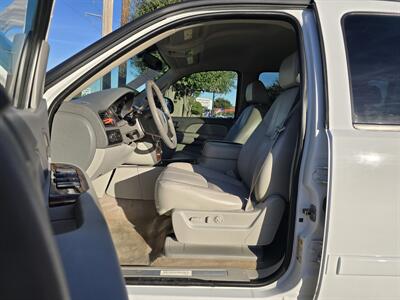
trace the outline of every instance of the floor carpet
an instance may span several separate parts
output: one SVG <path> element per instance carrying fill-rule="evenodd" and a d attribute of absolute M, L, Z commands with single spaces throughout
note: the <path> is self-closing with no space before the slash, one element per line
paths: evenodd
<path fill-rule="evenodd" d="M 153 201 L 145 200 L 117 199 L 109 196 L 105 196 L 99 200 L 112 236 L 119 260 L 121 265 L 128 266 L 180 267 L 201 268 L 231 268 L 256 269 L 256 262 L 247 260 L 217 259 L 202 259 L 174 258 L 163 256 L 163 250 L 164 242 L 167 235 L 172 234 L 172 226 L 170 217 L 158 215 Z"/>

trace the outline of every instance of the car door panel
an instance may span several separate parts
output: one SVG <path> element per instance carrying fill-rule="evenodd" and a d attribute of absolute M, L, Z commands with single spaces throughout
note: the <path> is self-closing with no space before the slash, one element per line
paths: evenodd
<path fill-rule="evenodd" d="M 60 254 L 70 293 L 72 299 L 127 299 L 124 282 L 112 239 L 94 190 L 87 175 L 81 171 L 82 176 L 82 180 L 87 182 L 88 188 L 85 192 L 81 193 L 74 204 L 54 206 L 49 209 L 50 218 L 55 238 Z"/>
<path fill-rule="evenodd" d="M 175 117 L 173 118 L 177 135 L 178 143 L 177 151 L 184 149 L 197 152 L 201 151 L 203 144 L 206 140 L 221 140 L 225 137 L 233 123 L 234 120 L 231 118 L 212 118 L 190 117 Z"/>
<path fill-rule="evenodd" d="M 399 273 L 400 249 L 399 238 L 400 233 L 399 176 L 400 163 L 399 159 L 400 133 L 397 128 L 385 128 L 377 124 L 360 126 L 355 120 L 355 94 L 352 86 L 353 78 L 362 81 L 371 80 L 371 70 L 377 70 L 374 56 L 378 57 L 377 61 L 381 64 L 380 69 L 387 69 L 386 63 L 382 64 L 378 50 L 368 45 L 361 46 L 366 49 L 361 53 L 357 50 L 357 59 L 369 67 L 362 70 L 362 76 L 350 76 L 352 59 L 346 39 L 344 23 L 347 17 L 363 14 L 372 15 L 389 15 L 400 11 L 400 3 L 392 1 L 343 1 L 338 4 L 323 0 L 316 0 L 325 52 L 327 83 L 328 89 L 329 121 L 327 132 L 330 147 L 329 156 L 329 174 L 324 241 L 319 279 L 315 299 L 400 299 L 400 278 Z M 391 47 L 381 34 L 378 44 Z M 357 23 L 360 28 L 368 28 L 364 23 Z M 372 27 L 362 32 L 374 32 Z M 356 36 L 352 33 L 352 40 L 358 41 Z M 374 96 L 374 101 L 378 101 L 378 97 Z"/>
<path fill-rule="evenodd" d="M 24 229 L 27 233 L 36 230 L 43 230 L 48 235 L 41 245 L 41 239 L 35 238 L 35 245 L 13 252 L 13 256 L 18 257 L 22 260 L 24 270 L 32 265 L 31 259 L 39 260 L 56 274 L 48 273 L 55 278 L 47 278 L 41 294 L 37 294 L 34 286 L 24 285 L 24 289 L 31 292 L 30 296 L 35 295 L 42 299 L 47 299 L 47 295 L 53 295 L 52 299 L 86 299 L 93 297 L 99 299 L 126 299 L 126 293 L 117 257 L 110 234 L 93 189 L 87 176 L 81 172 L 89 188 L 72 202 L 70 198 L 63 203 L 57 194 L 52 193 L 53 179 L 54 172 L 49 171 L 49 140 L 46 103 L 44 99 L 35 111 L 20 110 L 13 108 L 8 108 L 2 118 L 5 124 L 0 131 L 9 132 L 6 136 L 11 135 L 16 142 L 8 142 L 3 145 L 2 165 L 4 169 L 7 161 L 13 161 L 13 168 L 24 170 L 19 178 L 13 178 L 13 173 L 7 172 L 18 191 L 8 197 L 25 206 L 16 208 L 24 213 L 23 223 L 17 226 L 30 226 L 30 230 Z M 36 211 L 31 214 L 41 214 L 40 228 L 34 229 L 36 225 L 29 225 L 30 219 L 30 205 L 37 206 Z M 20 180 L 29 186 L 29 192 L 32 196 L 28 205 L 21 190 Z M 18 236 L 14 234 L 4 241 L 11 246 L 15 244 L 14 239 Z M 22 295 L 8 286 L 5 290 L 16 295 Z M 4 153 L 14 153 L 14 158 L 7 158 Z M 5 149 L 16 145 L 18 149 L 9 151 Z M 45 247 L 46 251 L 41 250 L 41 254 L 36 251 L 39 247 Z M 17 220 L 5 219 L 10 225 Z M 36 272 L 33 265 L 28 272 Z M 40 287 L 40 280 L 36 279 L 36 284 Z M 18 265 L 14 264 L 13 268 L 18 270 Z M 48 284 L 53 284 L 52 288 L 48 289 Z M 18 238 L 26 239 L 22 234 Z M 27 249 L 33 255 L 27 255 Z M 53 200 L 59 201 L 55 206 Z M 2 186 L 3 193 L 6 187 Z M 19 152 L 23 155 L 21 159 Z M 46 254 L 46 258 L 41 257 Z M 54 297 L 55 292 L 58 296 Z"/>
<path fill-rule="evenodd" d="M 50 141 L 47 105 L 43 97 L 44 76 L 47 62 L 48 46 L 45 41 L 53 3 L 49 0 L 37 0 L 24 3 L 17 1 L 8 3 L 2 22 L 17 17 L 24 19 L 24 13 L 30 18 L 23 27 L 28 38 L 23 42 L 23 51 L 17 52 L 12 70 L 5 73 L 5 78 L 0 85 L 0 121 L 2 180 L 0 187 L 4 200 L 1 204 L 2 218 L 2 267 L 0 273 L 1 283 L 0 288 L 3 299 L 127 299 L 126 289 L 112 240 L 103 215 L 97 201 L 96 195 L 88 178 L 82 171 L 78 171 L 79 188 L 63 188 L 56 183 L 56 166 L 51 161 Z M 61 166 L 70 169 L 76 167 L 70 166 Z M 65 182 L 65 176 L 60 182 Z"/>
<path fill-rule="evenodd" d="M 32 132 L 24 121 L 19 111 L 9 106 L 9 100 L 0 84 L 0 101 L 3 105 L 0 110 L 0 142 L 2 151 L 0 172 L 2 180 L 0 186 L 2 197 L 0 206 L 2 214 L 0 232 L 2 237 L 1 252 L 0 290 L 3 299 L 71 299 L 68 291 L 66 279 L 56 244 L 51 230 L 47 211 L 45 189 L 43 184 L 49 176 L 43 169 L 39 158 L 40 154 L 36 151 L 38 144 Z"/>

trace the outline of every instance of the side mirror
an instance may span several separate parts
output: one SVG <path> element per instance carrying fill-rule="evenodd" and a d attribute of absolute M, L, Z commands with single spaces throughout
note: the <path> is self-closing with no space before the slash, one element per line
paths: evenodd
<path fill-rule="evenodd" d="M 164 96 L 164 98 L 170 113 L 171 115 L 174 111 L 174 105 L 173 100 L 169 98 Z"/>

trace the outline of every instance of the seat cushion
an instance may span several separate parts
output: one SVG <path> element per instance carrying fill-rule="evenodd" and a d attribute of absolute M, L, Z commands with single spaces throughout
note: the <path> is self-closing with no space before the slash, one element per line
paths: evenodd
<path fill-rule="evenodd" d="M 188 163 L 172 163 L 166 167 L 157 179 L 155 191 L 155 198 L 157 210 L 159 214 L 164 214 L 174 209 L 217 211 L 230 211 L 241 210 L 247 196 L 248 190 L 238 179 L 210 169 L 196 165 L 192 165 Z"/>

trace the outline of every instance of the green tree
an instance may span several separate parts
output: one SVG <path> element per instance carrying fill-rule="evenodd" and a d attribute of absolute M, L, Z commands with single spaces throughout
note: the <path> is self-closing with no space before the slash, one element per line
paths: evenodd
<path fill-rule="evenodd" d="M 214 108 L 221 108 L 225 109 L 233 107 L 232 106 L 230 102 L 230 101 L 227 100 L 223 98 L 217 98 L 216 100 L 215 98 L 214 104 Z"/>
<path fill-rule="evenodd" d="M 209 71 L 207 72 L 200 72 L 192 74 L 183 78 L 175 83 L 174 86 L 175 91 L 181 96 L 187 95 L 198 96 L 202 92 L 206 92 L 224 94 L 229 92 L 232 87 L 234 87 L 236 79 L 236 73 L 229 71 Z"/>
<path fill-rule="evenodd" d="M 183 78 L 175 83 L 172 87 L 175 93 L 175 97 L 179 97 L 183 103 L 183 109 L 182 116 L 188 116 L 191 111 L 191 107 L 193 103 L 189 99 L 195 98 L 199 96 L 201 92 L 208 92 L 212 93 L 225 94 L 229 92 L 235 85 L 237 76 L 235 72 L 227 71 L 210 71 L 206 72 L 201 72 L 192 74 Z"/>
<path fill-rule="evenodd" d="M 135 18 L 144 15 L 153 11 L 157 9 L 159 9 L 168 5 L 176 3 L 181 2 L 180 0 L 136 0 L 135 3 L 136 1 L 133 14 Z"/>
<path fill-rule="evenodd" d="M 193 115 L 202 116 L 202 115 L 204 111 L 204 109 L 202 105 L 198 102 L 194 100 L 194 101 L 191 106 L 191 114 Z"/>

